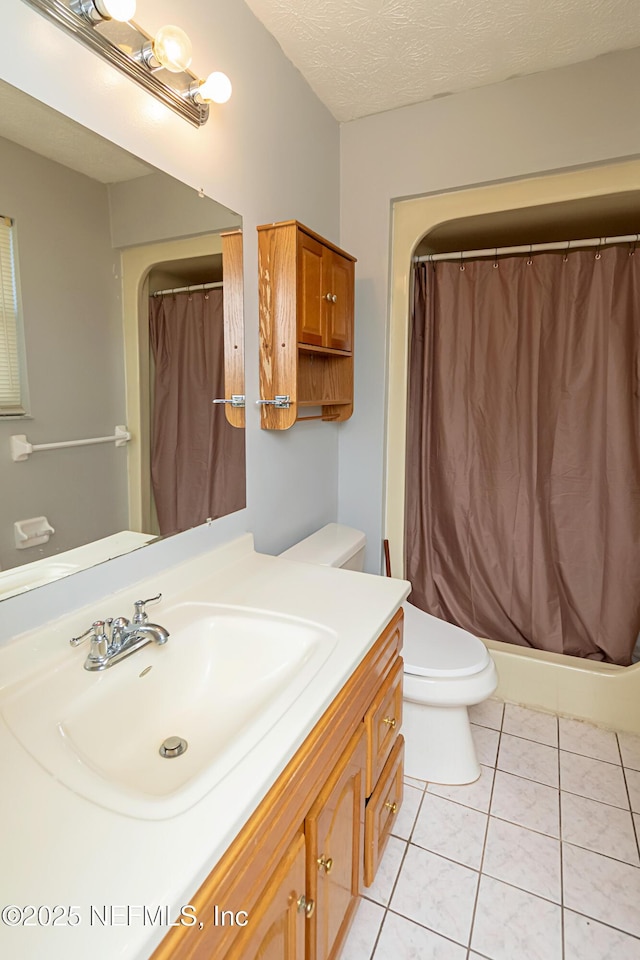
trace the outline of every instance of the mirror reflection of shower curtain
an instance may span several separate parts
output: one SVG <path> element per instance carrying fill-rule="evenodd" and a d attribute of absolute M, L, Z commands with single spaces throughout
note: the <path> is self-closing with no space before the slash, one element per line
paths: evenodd
<path fill-rule="evenodd" d="M 410 352 L 406 478 L 405 571 L 413 586 L 412 600 L 418 607 L 481 636 L 560 653 L 629 665 L 640 622 L 640 250 L 616 245 L 598 252 L 583 250 L 490 260 L 418 264 L 416 268 Z"/>
<path fill-rule="evenodd" d="M 166 535 L 183 531 L 206 521 L 226 515 L 245 507 L 245 460 L 244 431 L 233 427 L 227 422 L 223 405 L 213 405 L 213 398 L 224 396 L 224 351 L 223 296 L 221 288 L 150 297 L 150 340 L 155 366 L 151 459 L 152 484 L 161 534 Z"/>

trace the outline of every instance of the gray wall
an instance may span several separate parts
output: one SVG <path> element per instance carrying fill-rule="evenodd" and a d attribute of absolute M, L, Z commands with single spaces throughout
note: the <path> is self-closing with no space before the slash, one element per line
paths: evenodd
<path fill-rule="evenodd" d="M 284 433 L 260 431 L 259 411 L 254 402 L 258 398 L 257 225 L 296 217 L 333 241 L 339 240 L 339 127 L 271 37 L 241 0 L 182 0 L 178 10 L 171 0 L 139 0 L 136 18 L 150 33 L 177 18 L 194 43 L 193 69 L 203 74 L 221 68 L 231 78 L 235 92 L 229 104 L 212 108 L 210 122 L 200 131 L 165 109 L 129 80 L 108 72 L 114 83 L 104 83 L 108 67 L 96 56 L 19 1 L 3 10 L 3 53 L 0 77 L 75 119 L 152 164 L 242 214 L 245 240 L 245 309 L 247 388 L 247 510 L 137 552 L 133 555 L 2 603 L 0 611 L 0 640 L 92 599 L 240 532 L 253 530 L 259 550 L 277 552 L 337 515 L 338 425 L 315 422 L 298 425 Z"/>
<path fill-rule="evenodd" d="M 125 423 L 121 321 L 111 242 L 107 192 L 104 186 L 9 141 L 0 139 L 0 211 L 16 220 L 18 258 L 25 336 L 31 419 L 0 421 L 0 565 L 3 569 L 34 560 L 110 534 L 127 526 L 126 450 L 109 445 L 35 453 L 25 462 L 14 463 L 9 456 L 9 437 L 24 433 L 32 444 L 110 435 L 117 423 Z M 14 546 L 13 521 L 45 515 L 56 531 L 47 544 L 20 551 Z"/>
<path fill-rule="evenodd" d="M 390 217 L 393 200 L 622 158 L 640 155 L 640 128 L 637 105 L 637 80 L 640 73 L 640 49 L 610 55 L 571 67 L 517 79 L 355 121 L 341 127 L 341 245 L 358 257 L 356 296 L 355 413 L 341 430 L 339 441 L 339 519 L 366 531 L 368 538 L 367 570 L 380 571 L 383 526 L 385 397 L 389 287 Z"/>
<path fill-rule="evenodd" d="M 147 176 L 113 184 L 108 187 L 111 218 L 112 241 L 114 247 L 119 248 L 231 229 L 241 226 L 242 221 L 239 215 L 219 204 L 215 206 L 200 198 L 197 191 L 174 179 L 167 178 L 163 173 L 153 173 Z"/>

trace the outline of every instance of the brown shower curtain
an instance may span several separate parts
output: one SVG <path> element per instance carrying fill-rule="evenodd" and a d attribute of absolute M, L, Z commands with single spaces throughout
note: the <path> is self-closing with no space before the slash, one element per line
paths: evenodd
<path fill-rule="evenodd" d="M 407 577 L 413 584 L 412 602 L 421 608 L 481 636 L 540 649 L 628 665 L 640 626 L 640 248 L 619 247 L 488 260 L 416 264 L 409 368 L 405 552 Z"/>
<path fill-rule="evenodd" d="M 175 533 L 238 510 L 245 506 L 245 461 L 244 430 L 232 427 L 226 419 L 223 405 L 214 405 L 211 400 L 224 397 L 224 341 L 222 289 L 150 297 L 150 339 L 155 365 L 151 464 L 152 482 L 160 530 L 163 535 Z"/>

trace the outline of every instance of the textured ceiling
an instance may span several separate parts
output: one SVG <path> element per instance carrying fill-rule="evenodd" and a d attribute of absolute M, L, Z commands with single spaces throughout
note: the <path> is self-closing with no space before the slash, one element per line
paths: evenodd
<path fill-rule="evenodd" d="M 246 0 L 249 7 L 270 31 L 322 101 L 341 122 L 458 91 L 587 60 L 604 53 L 640 45 L 640 0 L 294 0 Z"/>
<path fill-rule="evenodd" d="M 0 81 L 0 137 L 13 141 L 47 158 L 59 163 L 102 183 L 114 183 L 147 175 L 154 170 L 132 155 L 67 117 L 10 85 Z"/>

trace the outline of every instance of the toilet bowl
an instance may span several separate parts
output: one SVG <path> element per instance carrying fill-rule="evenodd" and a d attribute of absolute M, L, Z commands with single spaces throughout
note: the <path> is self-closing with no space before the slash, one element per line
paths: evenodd
<path fill-rule="evenodd" d="M 483 701 L 495 692 L 498 680 L 495 664 L 482 641 L 459 627 L 437 618 L 405 601 L 404 606 L 404 676 L 403 731 L 405 738 L 405 773 L 410 777 L 443 784 L 462 784 L 474 782 L 481 774 L 472 737 L 467 708 Z M 362 532 L 340 524 L 331 523 L 279 555 L 292 560 L 362 571 L 366 538 Z"/>
<path fill-rule="evenodd" d="M 446 784 L 461 784 L 473 782 L 481 773 L 472 737 L 467 708 L 483 701 L 495 692 L 498 680 L 495 664 L 482 641 L 458 627 L 424 612 L 410 603 L 404 602 L 404 703 L 403 724 L 405 739 L 405 773 L 413 778 Z"/>

